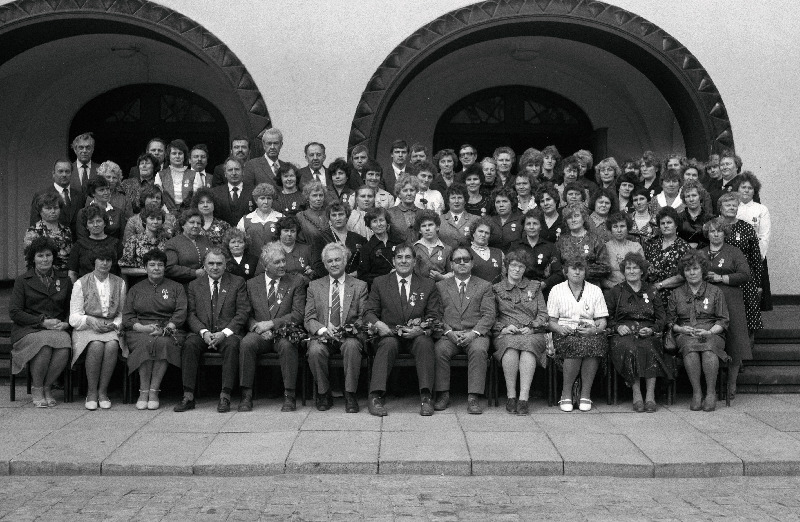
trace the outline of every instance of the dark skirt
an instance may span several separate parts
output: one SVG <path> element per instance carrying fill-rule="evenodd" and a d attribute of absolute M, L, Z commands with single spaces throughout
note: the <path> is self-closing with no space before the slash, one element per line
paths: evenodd
<path fill-rule="evenodd" d="M 147 333 L 127 331 L 125 335 L 130 352 L 127 363 L 129 373 L 133 373 L 146 361 L 151 360 L 155 361 L 164 360 L 177 367 L 181 367 L 181 354 L 186 335 L 184 332 L 178 330 L 174 333 L 175 338 L 168 336 L 153 336 Z"/>
<path fill-rule="evenodd" d="M 748 360 L 752 359 L 752 349 L 750 344 L 745 304 L 741 288 L 724 285 L 718 285 L 724 296 L 729 313 L 729 324 L 725 338 L 725 351 L 735 364 L 739 363 L 743 360 Z"/>
<path fill-rule="evenodd" d="M 659 336 L 641 338 L 631 335 L 622 336 L 614 335 L 609 340 L 610 358 L 615 369 L 623 378 L 629 387 L 638 382 L 640 378 L 647 378 L 665 377 L 672 380 L 674 373 L 673 357 L 664 358 L 662 342 Z"/>
<path fill-rule="evenodd" d="M 773 310 L 773 305 L 772 300 L 768 267 L 766 258 L 764 258 L 763 263 L 761 285 L 762 291 L 760 307 L 762 311 L 769 311 Z"/>
<path fill-rule="evenodd" d="M 593 357 L 603 357 L 607 354 L 608 348 L 608 344 L 606 334 L 585 336 L 581 335 L 575 335 L 561 336 L 553 333 L 553 341 L 557 359 L 558 360 Z"/>
<path fill-rule="evenodd" d="M 701 342 L 700 338 L 695 337 L 685 334 L 679 334 L 676 338 L 676 344 L 680 354 L 684 357 L 690 353 L 712 351 L 721 361 L 726 362 L 730 360 L 729 356 L 725 351 L 725 341 L 723 337 L 715 335 L 705 338 L 705 342 Z"/>
<path fill-rule="evenodd" d="M 513 335 L 509 334 L 501 335 L 495 338 L 493 344 L 495 348 L 494 356 L 500 363 L 503 356 L 508 349 L 530 352 L 534 354 L 538 363 L 541 367 L 546 368 L 547 364 L 546 349 L 546 338 L 544 333 L 534 333 L 522 335 Z"/>

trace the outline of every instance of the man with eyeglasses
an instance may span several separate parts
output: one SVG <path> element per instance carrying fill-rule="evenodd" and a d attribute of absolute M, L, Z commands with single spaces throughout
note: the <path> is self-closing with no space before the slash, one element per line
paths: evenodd
<path fill-rule="evenodd" d="M 437 287 L 443 303 L 443 321 L 444 335 L 436 344 L 434 348 L 436 358 L 435 373 L 435 390 L 438 395 L 433 407 L 438 412 L 448 408 L 450 400 L 450 361 L 453 355 L 466 352 L 468 359 L 468 394 L 467 411 L 471 414 L 482 414 L 482 409 L 479 403 L 479 397 L 484 392 L 488 357 L 489 342 L 488 334 L 496 319 L 496 309 L 492 285 L 483 279 L 472 276 L 473 260 L 470 250 L 460 246 L 451 253 L 450 262 L 454 277 L 437 282 Z"/>
<path fill-rule="evenodd" d="M 461 172 L 465 172 L 471 165 L 475 164 L 477 157 L 477 152 L 476 148 L 469 144 L 463 144 L 459 149 L 459 160 L 462 166 Z"/>

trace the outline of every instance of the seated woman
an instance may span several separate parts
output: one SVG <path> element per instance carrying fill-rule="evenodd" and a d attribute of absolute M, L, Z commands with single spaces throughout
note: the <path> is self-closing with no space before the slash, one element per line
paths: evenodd
<path fill-rule="evenodd" d="M 109 272 L 116 258 L 114 250 L 102 249 L 93 253 L 95 270 L 76 281 L 72 291 L 70 306 L 69 322 L 73 329 L 72 336 L 73 351 L 72 358 L 72 366 L 85 351 L 85 369 L 89 386 L 84 408 L 93 411 L 98 408 L 110 410 L 111 404 L 108 394 L 108 387 L 118 359 L 123 308 L 125 304 L 126 288 L 125 281 Z M 127 356 L 127 350 L 123 349 L 123 356 Z"/>
<path fill-rule="evenodd" d="M 632 198 L 634 210 L 632 214 L 632 225 L 630 233 L 633 239 L 637 240 L 643 245 L 657 234 L 658 230 L 658 226 L 656 222 L 655 215 L 650 213 L 650 204 L 651 198 L 648 190 L 642 187 L 637 187 L 632 194 Z"/>
<path fill-rule="evenodd" d="M 535 195 L 537 206 L 543 213 L 543 229 L 541 234 L 544 239 L 552 243 L 556 243 L 562 233 L 566 231 L 559 209 L 561 200 L 558 190 L 551 183 L 545 183 L 540 186 Z"/>
<path fill-rule="evenodd" d="M 541 290 L 546 297 L 552 287 L 563 281 L 562 270 L 558 251 L 554 244 L 543 239 L 540 234 L 543 227 L 543 215 L 540 209 L 536 209 L 527 212 L 523 219 L 524 237 L 510 246 L 510 251 L 521 250 L 527 252 L 530 257 L 530 262 L 524 275 L 528 279 L 541 283 Z"/>
<path fill-rule="evenodd" d="M 494 356 L 502 366 L 506 384 L 507 394 L 506 412 L 521 415 L 528 415 L 530 388 L 537 364 L 546 367 L 546 344 L 545 329 L 548 323 L 548 317 L 540 283 L 529 280 L 523 276 L 533 262 L 526 251 L 516 250 L 508 254 L 504 261 L 508 277 L 493 286 L 497 311 L 497 319 L 493 328 L 495 352 Z M 519 397 L 516 393 L 517 373 L 520 377 Z"/>
<path fill-rule="evenodd" d="M 249 252 L 246 247 L 247 240 L 246 233 L 233 227 L 228 229 L 223 237 L 222 246 L 227 262 L 227 271 L 230 273 L 248 280 L 254 277 L 259 263 L 260 257 Z"/>
<path fill-rule="evenodd" d="M 415 230 L 420 235 L 420 239 L 414 243 L 413 247 L 416 252 L 416 261 L 415 274 L 419 275 L 424 278 L 430 278 L 437 282 L 453 276 L 453 272 L 450 269 L 450 258 L 453 248 L 443 243 L 438 234 L 441 223 L 441 219 L 437 213 L 431 210 L 422 210 L 417 215 L 415 222 Z"/>
<path fill-rule="evenodd" d="M 609 230 L 606 226 L 606 222 L 613 208 L 618 206 L 615 200 L 616 197 L 614 191 L 602 188 L 594 192 L 590 201 L 589 206 L 591 213 L 588 221 L 593 231 L 603 242 L 607 242 L 612 238 Z"/>
<path fill-rule="evenodd" d="M 111 194 L 110 186 L 107 180 L 102 177 L 98 176 L 89 180 L 87 194 L 92 198 L 90 203 L 84 208 L 78 211 L 77 218 L 76 235 L 79 240 L 89 236 L 89 232 L 86 226 L 86 215 L 89 208 L 94 207 L 102 210 L 106 215 L 105 235 L 117 238 L 121 243 L 126 224 L 127 219 L 122 210 L 114 207 L 109 202 Z"/>
<path fill-rule="evenodd" d="M 93 205 L 81 210 L 84 219 L 83 225 L 88 231 L 88 236 L 79 238 L 72 248 L 68 262 L 69 277 L 73 282 L 94 270 L 93 253 L 99 249 L 111 249 L 121 256 L 122 252 L 122 244 L 118 238 L 107 235 L 105 231 L 109 221 L 108 213 Z M 119 274 L 119 267 L 116 261 L 112 267 L 112 273 Z"/>
<path fill-rule="evenodd" d="M 707 191 L 696 181 L 689 181 L 684 183 L 682 190 L 682 196 L 686 207 L 679 214 L 682 223 L 680 228 L 678 234 L 691 248 L 700 249 L 707 246 L 707 240 L 703 232 L 704 224 L 713 217 L 710 212 L 705 210 L 702 204 L 703 199 L 708 196 Z"/>
<path fill-rule="evenodd" d="M 164 222 L 165 218 L 163 210 L 154 205 L 147 207 L 139 214 L 140 218 L 145 220 L 145 229 L 143 233 L 132 236 L 126 240 L 123 250 L 123 255 L 119 262 L 121 267 L 144 269 L 144 265 L 143 258 L 144 254 L 155 248 L 164 251 L 166 242 L 168 237 L 164 229 Z"/>
<path fill-rule="evenodd" d="M 275 181 L 278 189 L 273 204 L 274 209 L 285 216 L 290 215 L 294 216 L 306 208 L 306 200 L 299 186 L 300 177 L 298 173 L 298 169 L 293 163 L 281 161 Z"/>
<path fill-rule="evenodd" d="M 176 216 L 170 213 L 162 202 L 162 196 L 161 187 L 154 185 L 142 189 L 139 193 L 139 203 L 138 207 L 140 211 L 127 221 L 124 234 L 124 241 L 137 234 L 142 234 L 145 230 L 145 224 L 142 220 L 142 216 L 141 212 L 151 205 L 161 209 L 164 213 L 164 223 L 163 230 L 165 237 L 169 238 L 173 236 L 177 227 L 177 220 Z"/>
<path fill-rule="evenodd" d="M 469 237 L 471 238 L 470 250 L 473 256 L 473 266 L 472 275 L 485 280 L 493 284 L 500 282 L 502 278 L 504 255 L 503 251 L 498 248 L 488 246 L 490 242 L 492 234 L 492 227 L 490 221 L 486 218 L 480 218 L 471 224 Z"/>
<path fill-rule="evenodd" d="M 569 233 L 561 234 L 556 244 L 561 259 L 562 267 L 567 259 L 581 256 L 586 262 L 585 277 L 588 282 L 600 286 L 602 282 L 611 272 L 605 243 L 589 229 L 588 214 L 586 207 L 579 203 L 572 203 L 562 210 L 562 219 Z"/>
<path fill-rule="evenodd" d="M 296 218 L 300 225 L 302 233 L 299 236 L 299 241 L 305 244 L 312 245 L 328 227 L 328 222 L 326 210 L 327 205 L 326 196 L 326 188 L 320 182 L 312 181 L 305 184 L 302 190 L 307 204 L 306 209 L 296 214 Z M 277 217 L 282 217 L 279 213 Z"/>
<path fill-rule="evenodd" d="M 720 360 L 729 361 L 729 356 L 725 352 L 725 332 L 729 325 L 729 315 L 723 292 L 717 287 L 704 281 L 709 272 L 710 262 L 707 257 L 695 250 L 689 250 L 678 262 L 678 271 L 685 278 L 685 282 L 671 293 L 667 309 L 667 323 L 676 337 L 675 342 L 684 363 L 692 388 L 692 399 L 690 405 L 691 411 L 714 411 L 716 407 L 716 383 Z M 701 372 L 705 375 L 706 387 L 705 400 L 703 396 L 701 382 Z"/>
<path fill-rule="evenodd" d="M 332 186 L 328 187 L 327 199 L 329 204 L 336 202 L 347 203 L 354 193 L 353 189 L 349 186 L 349 181 L 351 177 L 351 169 L 345 158 L 337 158 L 328 167 Z"/>
<path fill-rule="evenodd" d="M 147 279 L 136 284 L 128 291 L 123 314 L 123 327 L 125 331 L 125 337 L 130 353 L 127 361 L 129 374 L 138 370 L 140 379 L 139 396 L 135 406 L 139 410 L 156 410 L 160 407 L 159 396 L 161 382 L 169 364 L 180 367 L 181 363 L 181 352 L 186 334 L 181 329 L 187 317 L 187 297 L 182 285 L 164 277 L 166 268 L 167 258 L 165 253 L 158 250 L 152 250 L 144 256 Z"/>
<path fill-rule="evenodd" d="M 642 246 L 638 242 L 629 240 L 628 235 L 631 224 L 631 217 L 624 213 L 619 212 L 611 215 L 606 221 L 605 225 L 611 236 L 610 240 L 606 242 L 606 247 L 611 271 L 607 278 L 604 279 L 601 286 L 606 289 L 610 289 L 625 281 L 624 268 L 621 264 L 628 253 L 635 253 L 644 257 L 644 252 Z"/>
<path fill-rule="evenodd" d="M 390 216 L 392 227 L 398 235 L 402 237 L 404 241 L 412 243 L 418 239 L 416 232 L 413 228 L 417 213 L 423 208 L 415 205 L 415 200 L 420 187 L 419 178 L 405 174 L 400 176 L 396 182 L 395 187 L 396 202 L 395 206 L 387 210 L 387 215 Z"/>
<path fill-rule="evenodd" d="M 681 224 L 679 215 L 676 210 L 670 207 L 660 209 L 656 217 L 659 229 L 660 235 L 654 237 L 644 243 L 643 247 L 646 258 L 650 264 L 648 280 L 659 292 L 664 303 L 668 302 L 671 290 L 683 284 L 683 278 L 678 269 L 678 262 L 689 249 L 688 244 L 682 239 L 677 236 L 677 231 Z"/>
<path fill-rule="evenodd" d="M 488 215 L 489 207 L 489 201 L 487 196 L 482 191 L 484 180 L 483 173 L 478 165 L 473 164 L 464 171 L 464 184 L 466 185 L 468 194 L 466 198 L 465 207 L 466 212 L 479 217 L 483 217 Z"/>
<path fill-rule="evenodd" d="M 211 247 L 210 242 L 200 232 L 202 228 L 202 218 L 200 213 L 196 208 L 183 211 L 179 220 L 179 225 L 184 233 L 175 236 L 165 243 L 166 266 L 166 274 L 171 279 L 185 285 L 195 279 L 205 275 L 203 264 L 207 250 Z"/>
<path fill-rule="evenodd" d="M 609 342 L 610 358 L 616 371 L 624 378 L 626 385 L 632 388 L 633 398 L 633 411 L 638 412 L 655 412 L 657 408 L 654 391 L 657 376 L 672 378 L 674 371 L 671 364 L 667 363 L 663 356 L 662 336 L 666 319 L 665 307 L 655 289 L 643 280 L 647 273 L 648 263 L 641 253 L 627 252 L 618 266 L 619 271 L 624 274 L 624 280 L 612 288 L 606 295 L 606 302 L 609 314 L 608 326 L 612 332 Z M 646 394 L 643 400 L 641 391 L 641 379 L 645 379 Z"/>
<path fill-rule="evenodd" d="M 60 223 L 59 219 L 64 207 L 64 200 L 55 193 L 44 193 L 36 199 L 36 209 L 41 219 L 26 231 L 23 242 L 25 247 L 29 246 L 36 237 L 45 237 L 53 240 L 58 247 L 58 251 L 53 263 L 56 270 L 66 270 L 69 256 L 72 246 L 72 235 L 69 227 Z"/>
<path fill-rule="evenodd" d="M 348 213 L 346 225 L 347 230 L 365 238 L 366 241 L 372 237 L 372 231 L 365 224 L 364 217 L 369 210 L 376 207 L 375 194 L 375 189 L 367 185 L 363 185 L 356 190 L 351 200 L 351 204 L 347 206 L 353 210 Z M 384 205 L 380 208 L 387 208 Z"/>
<path fill-rule="evenodd" d="M 34 406 L 38 408 L 52 407 L 56 405 L 51 388 L 68 363 L 71 340 L 68 333 L 67 312 L 73 284 L 64 272 L 55 270 L 53 263 L 60 249 L 52 239 L 45 237 L 36 237 L 25 249 L 24 254 L 28 270 L 16 278 L 9 304 L 8 312 L 13 325 L 11 330 L 12 356 L 12 372 L 18 375 L 30 362 L 31 393 Z"/>
<path fill-rule="evenodd" d="M 195 192 L 192 198 L 190 207 L 199 210 L 202 220 L 202 225 L 200 233 L 208 239 L 212 246 L 220 246 L 225 232 L 230 228 L 230 224 L 225 221 L 214 216 L 215 206 L 213 195 L 208 187 L 202 187 Z"/>
<path fill-rule="evenodd" d="M 492 216 L 489 219 L 492 226 L 492 246 L 500 248 L 505 251 L 509 248 L 511 244 L 521 239 L 523 234 L 522 215 L 517 208 L 517 201 L 516 192 L 510 188 L 501 188 L 495 190 L 491 196 L 491 201 L 493 208 Z"/>
<path fill-rule="evenodd" d="M 300 226 L 296 218 L 292 216 L 284 216 L 278 220 L 275 226 L 275 235 L 285 254 L 285 258 L 286 262 L 285 267 L 286 273 L 300 275 L 307 283 L 312 280 L 323 275 L 324 269 L 322 265 L 321 257 L 315 260 L 313 258 L 311 245 L 297 243 L 297 237 Z M 260 273 L 261 269 L 256 272 Z"/>
<path fill-rule="evenodd" d="M 726 242 L 732 233 L 732 227 L 722 216 L 706 221 L 703 230 L 710 244 L 700 251 L 710 259 L 711 266 L 705 279 L 722 290 L 729 316 L 729 326 L 726 332 L 725 352 L 731 357 L 728 367 L 728 395 L 731 399 L 735 398 L 737 379 L 742 361 L 752 359 L 752 348 L 747 325 L 746 307 L 743 295 L 742 286 L 751 280 L 751 272 L 746 258 L 739 248 Z"/>
<path fill-rule="evenodd" d="M 465 211 L 465 203 L 468 197 L 468 191 L 464 183 L 454 182 L 446 189 L 445 194 L 449 211 L 441 216 L 441 226 L 439 232 L 439 236 L 443 243 L 455 249 L 456 247 L 467 243 L 471 224 L 479 218 Z"/>
<path fill-rule="evenodd" d="M 256 210 L 242 217 L 236 227 L 245 232 L 249 240 L 248 247 L 249 252 L 261 252 L 262 247 L 276 239 L 275 224 L 284 215 L 272 208 L 275 196 L 275 189 L 270 183 L 261 183 L 255 187 L 252 193 L 252 198 L 256 205 Z"/>
<path fill-rule="evenodd" d="M 391 228 L 391 218 L 387 210 L 379 207 L 368 211 L 365 217 L 365 222 L 372 231 L 373 235 L 363 248 L 357 277 L 370 285 L 376 277 L 387 274 L 394 269 L 392 261 L 395 247 L 405 242 L 404 238 Z"/>
<path fill-rule="evenodd" d="M 586 281 L 587 264 L 582 255 L 566 259 L 563 263 L 564 274 L 567 280 L 555 286 L 549 294 L 547 308 L 557 361 L 561 362 L 563 369 L 563 387 L 558 404 L 562 411 L 569 412 L 573 411 L 572 387 L 580 373 L 581 379 L 581 387 L 579 403 L 579 411 L 588 411 L 592 409 L 591 388 L 602 358 L 606 355 L 608 346 L 605 331 L 608 314 L 606 303 L 600 288 Z"/>

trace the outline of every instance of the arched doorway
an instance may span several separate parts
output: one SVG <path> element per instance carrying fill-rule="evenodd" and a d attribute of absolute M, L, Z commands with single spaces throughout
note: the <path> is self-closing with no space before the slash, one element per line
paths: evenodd
<path fill-rule="evenodd" d="M 487 154 L 499 146 L 510 146 L 513 150 L 521 152 L 532 146 L 540 150 L 553 143 L 560 150 L 574 150 L 591 147 L 593 130 L 591 121 L 577 105 L 564 97 L 550 91 L 527 86 L 511 85 L 487 89 L 471 94 L 452 105 L 439 119 L 434 133 L 433 144 L 434 151 L 446 148 L 458 149 L 461 144 L 468 143 Z"/>
<path fill-rule="evenodd" d="M 169 141 L 176 138 L 184 139 L 189 147 L 199 143 L 205 144 L 209 149 L 209 158 L 224 158 L 228 150 L 228 125 L 223 115 L 212 103 L 200 96 L 181 88 L 160 84 L 137 84 L 118 88 L 96 97 L 81 108 L 73 118 L 68 136 L 75 136 L 88 130 L 103 138 L 97 142 L 95 153 L 97 158 L 110 159 L 121 165 L 123 172 L 127 173 L 150 138 L 157 136 Z"/>
<path fill-rule="evenodd" d="M 593 52 L 604 53 L 621 68 L 635 71 L 661 99 L 669 114 L 663 126 L 666 132 L 680 141 L 680 147 L 688 156 L 704 159 L 713 151 L 733 146 L 732 130 L 722 99 L 709 74 L 687 48 L 656 25 L 626 10 L 601 2 L 541 2 L 533 0 L 495 0 L 473 4 L 450 12 L 423 26 L 395 48 L 373 74 L 356 109 L 351 128 L 349 146 L 364 144 L 378 157 L 388 157 L 386 142 L 399 136 L 386 137 L 384 128 L 394 105 L 417 80 L 426 86 L 428 99 L 437 98 L 441 89 L 488 76 L 479 66 L 472 62 L 459 77 L 443 66 L 439 67 L 450 74 L 443 84 L 441 76 L 433 80 L 428 73 L 445 59 L 471 47 L 503 39 L 540 38 L 583 46 L 586 56 Z M 429 118 L 430 134 L 442 112 L 432 115 L 424 103 L 407 103 L 403 108 L 406 114 L 412 109 L 422 119 Z M 607 87 L 599 82 L 594 85 L 601 106 L 603 96 L 620 92 L 633 99 L 639 92 L 620 84 L 614 91 L 603 92 Z M 506 54 L 521 63 L 537 57 L 538 50 L 523 46 Z M 552 77 L 550 69 L 532 71 L 529 78 L 533 81 Z M 628 115 L 634 126 L 648 119 L 650 114 Z M 675 148 L 676 140 L 660 140 Z M 591 70 L 591 62 L 587 62 L 585 72 Z M 616 129 L 607 129 L 611 138 Z M 645 131 L 642 142 L 648 143 Z M 642 107 L 629 105 L 635 111 Z M 418 138 L 413 130 L 411 140 Z M 538 59 L 550 58 L 546 53 Z M 594 125 L 599 132 L 603 125 Z M 514 72 L 512 66 L 504 71 Z"/>

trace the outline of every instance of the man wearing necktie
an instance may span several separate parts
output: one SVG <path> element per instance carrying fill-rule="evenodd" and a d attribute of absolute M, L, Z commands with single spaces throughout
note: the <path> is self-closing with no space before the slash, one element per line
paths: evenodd
<path fill-rule="evenodd" d="M 337 243 L 329 243 L 322 249 L 322 259 L 328 272 L 328 276 L 312 281 L 309 286 L 305 309 L 305 319 L 304 326 L 309 333 L 326 340 L 310 340 L 308 347 L 308 360 L 317 388 L 317 410 L 324 411 L 330 409 L 333 403 L 329 380 L 329 354 L 342 353 L 345 379 L 346 413 L 357 413 L 359 409 L 356 394 L 361 367 L 364 339 L 349 337 L 338 340 L 333 337 L 335 330 L 362 317 L 365 309 L 367 297 L 367 284 L 345 273 L 350 253 L 344 245 Z"/>
<path fill-rule="evenodd" d="M 434 344 L 430 334 L 418 326 L 408 326 L 409 321 L 417 318 L 421 321 L 441 318 L 440 297 L 433 280 L 412 274 L 416 260 L 416 253 L 411 246 L 404 244 L 395 248 L 393 259 L 395 272 L 375 278 L 367 304 L 364 320 L 375 325 L 380 336 L 376 343 L 368 405 L 370 413 L 377 416 L 387 416 L 384 400 L 387 380 L 399 351 L 411 353 L 415 359 L 420 392 L 420 414 L 424 416 L 432 415 L 434 411 L 431 395 L 434 382 Z"/>
<path fill-rule="evenodd" d="M 244 182 L 248 187 L 253 188 L 259 184 L 264 183 L 269 183 L 276 187 L 276 180 L 280 163 L 279 156 L 283 143 L 283 137 L 281 131 L 275 128 L 271 128 L 265 130 L 262 136 L 262 142 L 265 152 L 263 156 L 256 157 L 249 160 L 245 163 L 244 170 Z"/>
<path fill-rule="evenodd" d="M 308 165 L 299 170 L 299 181 L 301 187 L 313 181 L 321 182 L 323 187 L 332 188 L 332 183 L 328 171 L 324 166 L 324 162 L 326 158 L 325 147 L 323 144 L 316 142 L 310 142 L 305 147 L 305 155 Z"/>
<path fill-rule="evenodd" d="M 468 359 L 468 414 L 481 414 L 482 410 L 478 402 L 480 395 L 484 393 L 487 368 L 488 351 L 490 343 L 488 335 L 496 319 L 496 308 L 492 285 L 488 282 L 472 275 L 473 259 L 471 251 L 463 247 L 458 247 L 451 253 L 450 262 L 455 277 L 438 282 L 437 287 L 444 303 L 443 318 L 444 335 L 435 345 L 436 362 L 435 381 L 435 390 L 438 396 L 433 408 L 438 411 L 445 410 L 449 404 L 450 376 L 450 361 L 453 355 L 466 352 Z"/>
<path fill-rule="evenodd" d="M 261 253 L 261 259 L 265 272 L 247 281 L 247 290 L 253 313 L 248 326 L 249 331 L 242 340 L 240 347 L 240 384 L 242 388 L 242 399 L 237 411 L 244 412 L 252 411 L 252 393 L 258 357 L 262 354 L 274 352 L 279 356 L 284 388 L 284 401 L 281 412 L 296 411 L 296 395 L 295 391 L 299 364 L 299 346 L 285 338 L 275 338 L 275 331 L 288 323 L 302 324 L 304 316 L 306 300 L 306 289 L 304 279 L 299 276 L 286 273 L 286 255 L 279 243 L 271 243 L 264 246 Z"/>
<path fill-rule="evenodd" d="M 58 195 L 64 203 L 64 207 L 61 211 L 59 217 L 59 223 L 70 228 L 74 239 L 76 235 L 76 223 L 78 212 L 82 207 L 80 202 L 85 199 L 79 185 L 74 187 L 71 182 L 71 178 L 73 173 L 73 165 L 69 160 L 61 159 L 54 162 L 52 177 L 52 184 L 46 188 L 35 193 L 31 202 L 30 217 L 30 226 L 34 226 L 41 218 L 37 208 L 37 201 L 40 196 L 47 193 L 54 193 Z"/>
<path fill-rule="evenodd" d="M 206 170 L 208 163 L 208 150 L 206 145 L 202 144 L 195 144 L 190 151 L 189 160 L 190 168 L 197 173 L 201 180 L 203 186 L 207 188 L 212 188 L 213 184 L 213 174 L 206 172 Z"/>
<path fill-rule="evenodd" d="M 382 181 L 383 186 L 389 194 L 395 194 L 395 186 L 397 181 L 403 174 L 407 173 L 407 161 L 409 149 L 407 142 L 403 140 L 395 140 L 391 146 L 391 164 L 389 169 L 385 169 Z"/>
<path fill-rule="evenodd" d="M 239 360 L 239 346 L 250 311 L 250 304 L 247 294 L 244 279 L 225 272 L 226 260 L 220 247 L 213 247 L 205 254 L 204 267 L 207 276 L 198 278 L 188 284 L 188 313 L 187 324 L 192 333 L 188 335 L 183 349 L 181 366 L 184 394 L 180 403 L 174 407 L 174 411 L 183 412 L 195 408 L 195 387 L 199 364 L 202 354 L 207 351 L 219 352 L 222 356 L 222 386 L 217 411 L 223 413 L 230 411 L 231 392 L 236 383 Z"/>
<path fill-rule="evenodd" d="M 242 181 L 243 175 L 243 169 L 241 161 L 235 157 L 230 157 L 224 163 L 227 183 L 210 189 L 214 199 L 215 211 L 215 216 L 235 227 L 243 216 L 253 211 L 252 192 L 254 187 L 248 186 Z"/>
<path fill-rule="evenodd" d="M 81 198 L 75 201 L 84 202 L 89 180 L 97 175 L 98 164 L 92 161 L 92 158 L 95 147 L 95 140 L 92 133 L 84 133 L 74 138 L 72 144 L 72 148 L 76 156 L 76 160 L 71 179 L 71 196 L 74 201 L 76 195 L 74 189 L 79 189 Z"/>

